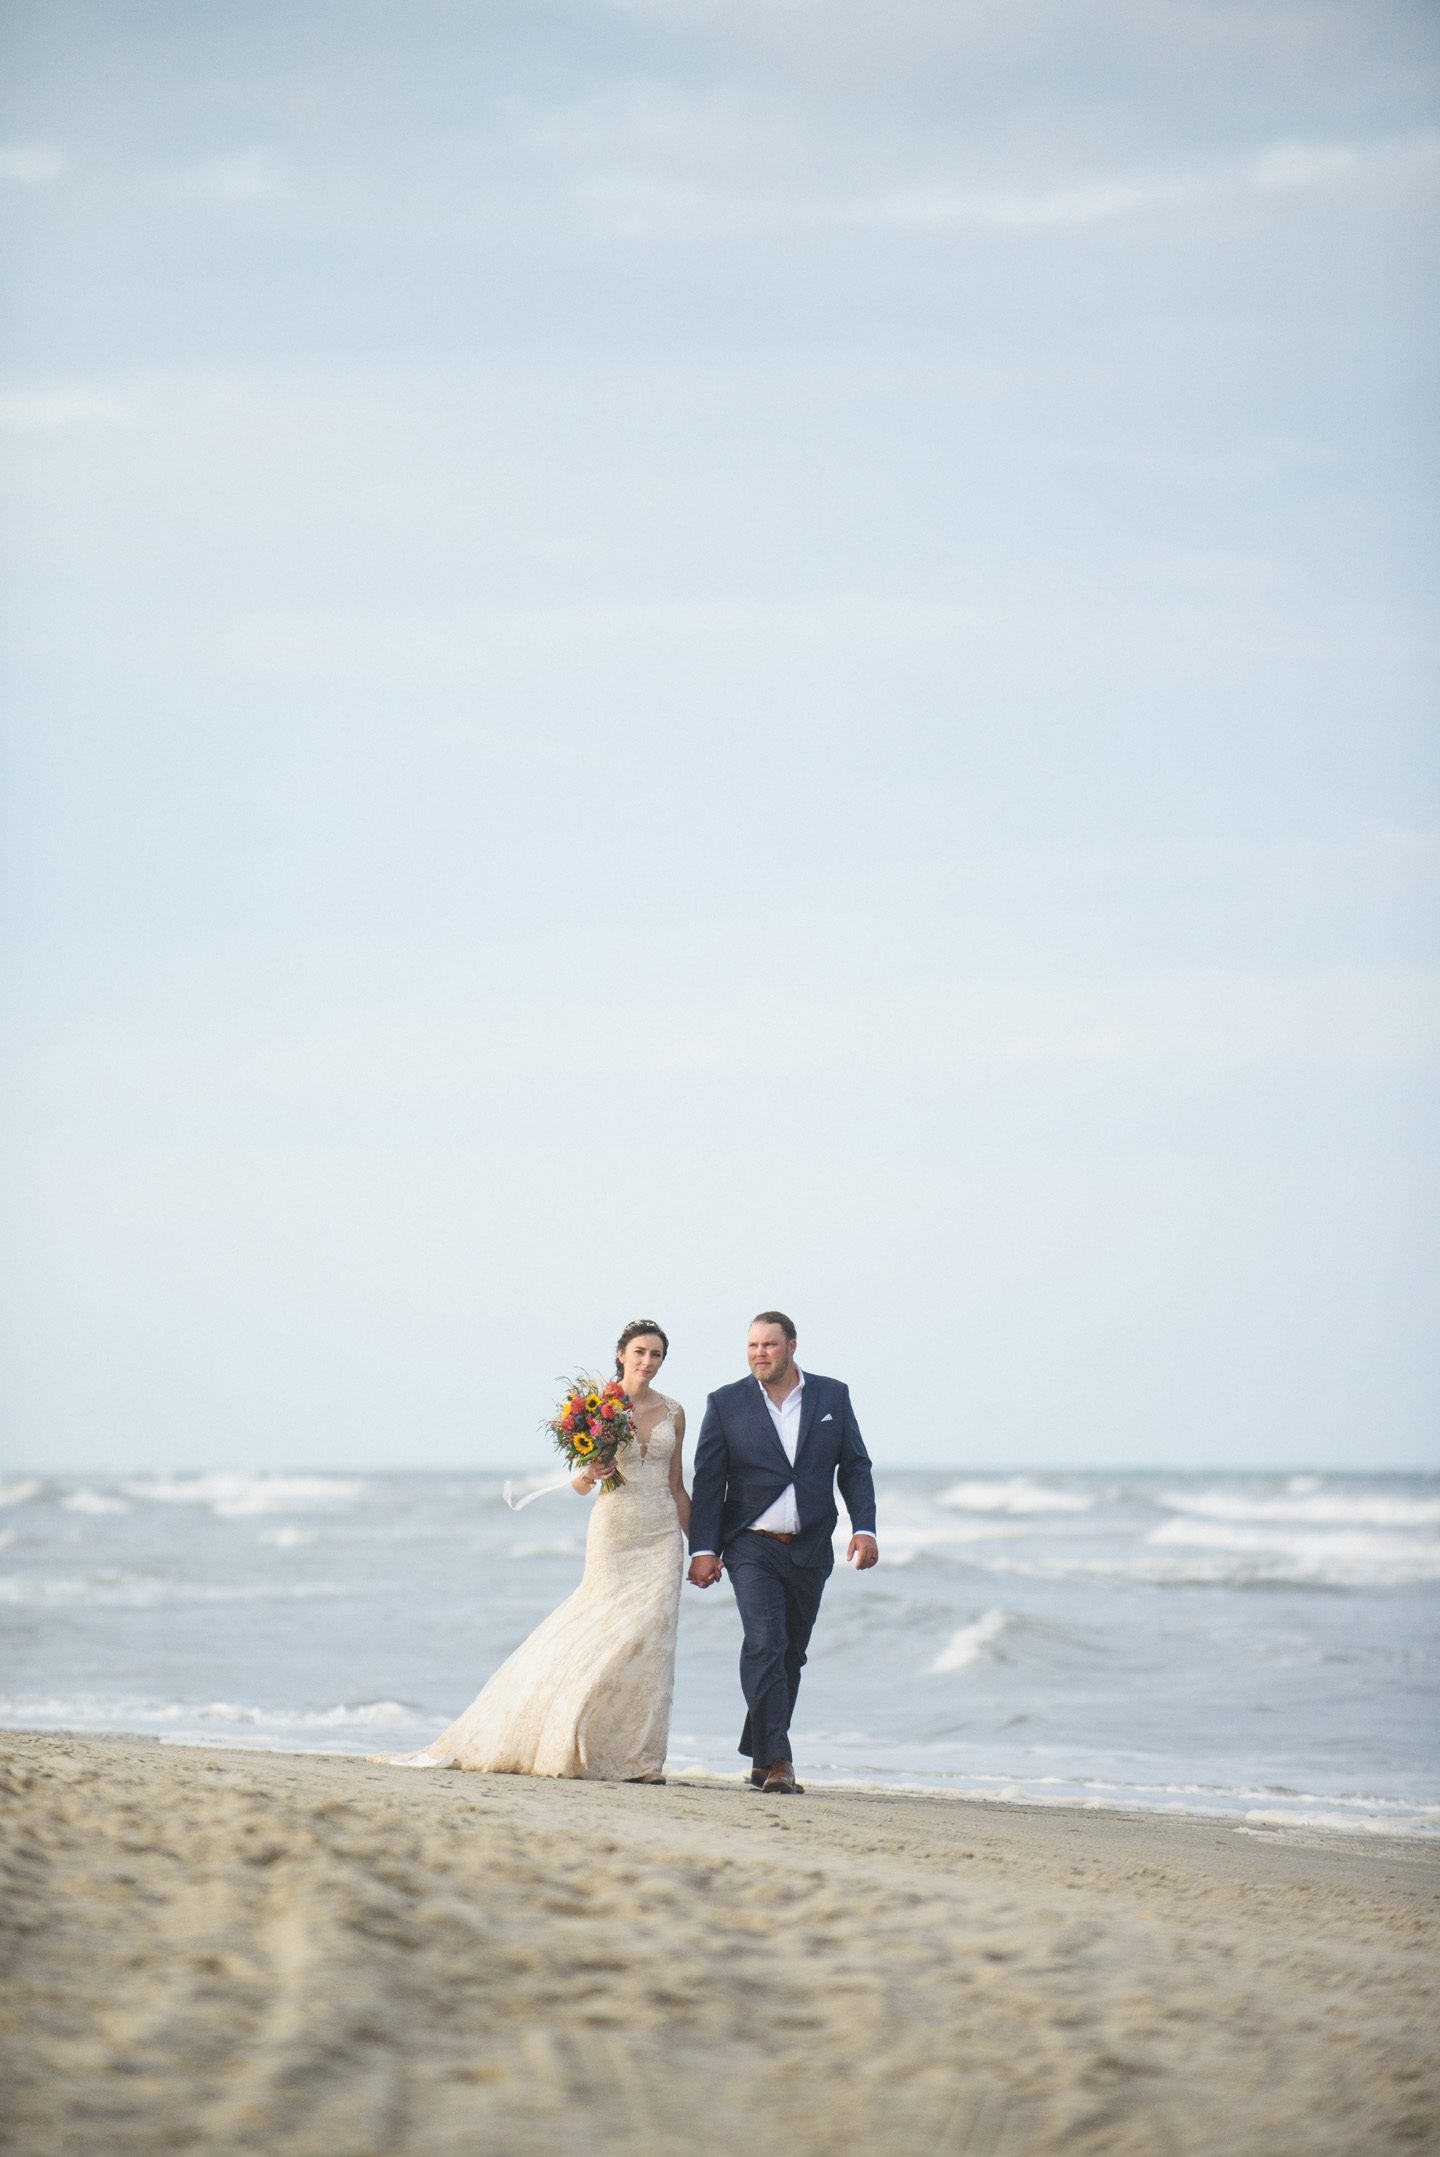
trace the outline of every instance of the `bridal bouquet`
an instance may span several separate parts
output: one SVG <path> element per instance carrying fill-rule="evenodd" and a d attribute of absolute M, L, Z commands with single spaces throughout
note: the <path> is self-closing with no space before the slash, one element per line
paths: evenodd
<path fill-rule="evenodd" d="M 544 1426 L 552 1435 L 556 1448 L 572 1468 L 600 1466 L 605 1470 L 602 1489 L 613 1492 L 625 1482 L 617 1464 L 618 1455 L 635 1437 L 632 1404 L 620 1382 L 581 1378 L 572 1383 L 561 1406 Z"/>

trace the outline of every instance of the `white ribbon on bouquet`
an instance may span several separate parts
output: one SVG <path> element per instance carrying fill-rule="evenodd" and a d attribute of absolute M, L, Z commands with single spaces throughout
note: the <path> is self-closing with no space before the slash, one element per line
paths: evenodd
<path fill-rule="evenodd" d="M 540 1498 L 571 1486 L 571 1478 L 575 1472 L 573 1468 L 556 1480 L 545 1483 L 516 1500 L 512 1494 L 514 1485 L 509 1479 L 504 1483 L 502 1493 L 505 1502 L 510 1509 L 518 1512 Z"/>

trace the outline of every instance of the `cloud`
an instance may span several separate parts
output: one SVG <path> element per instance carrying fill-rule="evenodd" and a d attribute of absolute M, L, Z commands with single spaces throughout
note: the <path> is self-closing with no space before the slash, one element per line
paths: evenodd
<path fill-rule="evenodd" d="M 971 223 L 1017 228 L 1063 228 L 1096 224 L 1194 197 L 1205 191 L 1205 181 L 1193 178 L 1090 181 L 1041 192 L 991 192 L 948 194 L 941 190 L 912 192 L 891 198 L 884 214 L 902 224 L 940 226 Z"/>
<path fill-rule="evenodd" d="M 917 640 L 949 637 L 977 627 L 985 617 L 977 606 L 889 598 L 858 592 L 765 600 L 632 601 L 607 604 L 512 606 L 453 616 L 371 617 L 254 613 L 234 618 L 228 648 L 239 659 L 297 679 L 466 685 L 484 683 L 496 669 L 532 661 L 548 666 L 557 652 L 587 651 L 599 657 L 629 650 L 671 647 L 725 653 L 742 646 L 820 654 L 842 645 L 907 645 Z"/>
<path fill-rule="evenodd" d="M 23 434 L 60 434 L 88 428 L 128 425 L 138 417 L 133 400 L 114 391 L 49 387 L 0 393 L 0 429 Z"/>
<path fill-rule="evenodd" d="M 715 19 L 719 12 L 718 0 L 607 0 L 611 10 L 669 30 L 694 29 Z"/>
<path fill-rule="evenodd" d="M 1346 180 L 1418 173 L 1440 165 L 1440 135 L 1428 134 L 1366 144 L 1337 141 L 1290 141 L 1274 144 L 1257 155 L 1248 171 L 1251 184 L 1263 193 L 1312 188 Z"/>
<path fill-rule="evenodd" d="M 229 158 L 220 160 L 204 168 L 200 178 L 204 191 L 229 204 L 244 205 L 275 203 L 288 199 L 292 191 L 277 169 L 272 151 L 263 146 L 255 146 Z"/>
<path fill-rule="evenodd" d="M 987 225 L 1017 229 L 1061 229 L 1100 224 L 1180 204 L 1247 194 L 1297 192 L 1347 182 L 1422 174 L 1440 164 L 1440 135 L 1421 135 L 1371 143 L 1290 141 L 1269 145 L 1242 160 L 1174 174 L 1138 174 L 1082 179 L 1045 189 L 1004 189 L 938 185 L 896 193 L 883 204 L 881 213 L 888 221 L 919 226 Z"/>
<path fill-rule="evenodd" d="M 1260 153 L 1250 170 L 1253 184 L 1264 192 L 1309 187 L 1352 175 L 1361 163 L 1361 155 L 1354 145 L 1342 143 L 1282 143 Z"/>
<path fill-rule="evenodd" d="M 9 180 L 24 185 L 41 185 L 59 178 L 67 168 L 68 160 L 64 152 L 54 146 L 34 144 L 0 145 L 0 180 Z"/>
<path fill-rule="evenodd" d="M 1037 141 L 1025 126 L 988 125 L 933 134 L 927 151 L 913 129 L 873 131 L 858 159 L 838 147 L 814 102 L 794 104 L 774 84 L 749 99 L 722 85 L 702 89 L 619 78 L 563 103 L 533 107 L 521 118 L 519 138 L 534 167 L 536 189 L 604 229 L 641 237 L 749 222 L 902 225 L 920 230 L 973 227 L 1025 233 L 1081 230 L 1205 204 L 1244 211 L 1255 199 L 1425 179 L 1440 162 L 1440 136 L 1432 132 L 1366 140 L 1286 138 L 1198 158 L 1173 143 L 1128 170 L 1114 168 L 1118 146 L 1081 127 Z"/>

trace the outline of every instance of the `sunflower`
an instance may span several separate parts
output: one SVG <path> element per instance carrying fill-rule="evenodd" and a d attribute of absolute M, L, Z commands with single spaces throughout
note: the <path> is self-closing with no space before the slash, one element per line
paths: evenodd
<path fill-rule="evenodd" d="M 584 1405 L 592 1414 L 600 1407 L 600 1395 L 592 1391 L 586 1395 Z"/>
<path fill-rule="evenodd" d="M 574 1451 L 578 1454 L 584 1456 L 594 1451 L 595 1442 L 588 1434 L 582 1432 L 575 1435 L 572 1441 Z"/>

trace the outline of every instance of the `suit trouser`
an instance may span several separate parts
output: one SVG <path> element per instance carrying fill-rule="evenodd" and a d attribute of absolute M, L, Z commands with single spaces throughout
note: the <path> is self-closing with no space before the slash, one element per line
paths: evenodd
<path fill-rule="evenodd" d="M 724 1560 L 745 1631 L 739 1671 L 747 1712 L 738 1750 L 760 1767 L 792 1759 L 789 1731 L 806 1654 L 827 1577 L 823 1569 L 796 1565 L 792 1546 L 746 1530 L 725 1547 Z"/>

